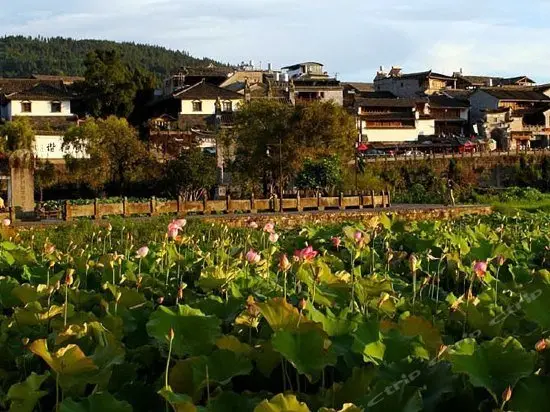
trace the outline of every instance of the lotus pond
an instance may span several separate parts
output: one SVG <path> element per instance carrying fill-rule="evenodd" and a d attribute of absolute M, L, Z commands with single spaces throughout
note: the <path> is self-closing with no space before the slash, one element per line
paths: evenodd
<path fill-rule="evenodd" d="M 194 222 L 157 220 L 141 223 L 118 221 L 100 228 L 87 221 L 55 229 L 1 229 L 0 251 L 0 409 L 14 411 L 110 412 L 151 411 L 271 412 L 344 411 L 550 411 L 550 217 L 542 213 L 510 217 L 496 214 L 480 218 L 469 217 L 454 221 L 403 222 L 383 216 L 371 225 L 313 226 L 287 232 L 272 224 L 240 230 Z"/>

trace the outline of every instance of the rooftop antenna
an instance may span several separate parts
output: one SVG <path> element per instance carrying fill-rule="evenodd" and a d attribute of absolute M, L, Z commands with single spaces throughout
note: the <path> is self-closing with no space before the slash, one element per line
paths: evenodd
<path fill-rule="evenodd" d="M 336 80 L 338 78 L 339 72 L 335 72 L 334 77 Z"/>

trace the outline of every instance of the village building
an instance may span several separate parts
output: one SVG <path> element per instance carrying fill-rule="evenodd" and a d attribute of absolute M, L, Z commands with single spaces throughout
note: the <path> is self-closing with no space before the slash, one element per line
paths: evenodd
<path fill-rule="evenodd" d="M 549 88 L 541 87 L 511 87 L 501 86 L 490 88 L 481 88 L 477 90 L 470 96 L 472 123 L 477 124 L 481 132 L 489 136 L 498 133 L 506 133 L 505 137 L 508 141 L 507 146 L 511 148 L 522 147 L 547 147 L 550 133 L 550 105 Z"/>
<path fill-rule="evenodd" d="M 393 145 L 401 143 L 418 141 L 419 137 L 433 136 L 435 132 L 435 121 L 429 113 L 428 99 L 388 98 L 386 93 L 372 92 L 369 94 L 364 92 L 363 96 L 356 99 L 355 105 L 360 141 L 366 143 L 381 143 L 389 145 Z"/>
<path fill-rule="evenodd" d="M 433 72 L 432 70 L 415 73 L 403 73 L 401 67 L 392 66 L 391 70 L 387 72 L 381 66 L 374 80 L 374 87 L 376 91 L 385 91 L 393 93 L 396 96 L 404 98 L 413 98 L 424 95 L 429 95 L 442 92 L 448 89 L 456 89 L 456 78 Z"/>
<path fill-rule="evenodd" d="M 215 66 L 211 64 L 205 67 L 182 67 L 172 72 L 169 77 L 163 80 L 163 85 L 161 90 L 157 91 L 157 95 L 167 96 L 185 87 L 196 84 L 204 80 L 206 83 L 219 86 L 227 80 L 234 71 L 232 67 L 227 66 L 221 67 Z"/>
<path fill-rule="evenodd" d="M 334 77 L 330 77 L 324 69 L 323 64 L 315 62 L 305 62 L 283 67 L 281 73 L 282 78 L 277 80 L 288 84 L 289 92 L 292 96 L 292 100 L 296 103 L 305 103 L 313 101 L 330 101 L 343 106 L 343 88 L 340 82 Z"/>
<path fill-rule="evenodd" d="M 470 134 L 469 119 L 470 104 L 468 100 L 464 100 L 459 98 L 454 98 L 445 94 L 435 94 L 428 97 L 430 115 L 434 118 L 435 124 L 435 135 L 459 135 L 466 136 Z"/>
<path fill-rule="evenodd" d="M 55 162 L 63 162 L 65 155 L 69 154 L 76 158 L 83 157 L 84 154 L 69 146 L 63 147 L 63 136 L 70 127 L 78 124 L 78 117 L 72 113 L 71 105 L 75 97 L 63 79 L 0 79 L 0 120 L 4 122 L 13 120 L 20 116 L 28 119 L 35 133 L 35 154 L 38 158 Z"/>
<path fill-rule="evenodd" d="M 358 82 L 342 82 L 343 90 L 343 103 L 344 107 L 349 108 L 353 108 L 355 104 L 355 99 L 359 97 L 364 93 L 374 92 L 374 83 Z"/>
<path fill-rule="evenodd" d="M 486 76 L 464 75 L 461 70 L 452 74 L 457 79 L 456 88 L 461 89 L 475 89 L 483 87 L 498 87 L 502 86 L 513 87 L 515 86 L 520 87 L 536 86 L 536 82 L 527 76 L 518 76 L 507 78 L 491 76 Z"/>

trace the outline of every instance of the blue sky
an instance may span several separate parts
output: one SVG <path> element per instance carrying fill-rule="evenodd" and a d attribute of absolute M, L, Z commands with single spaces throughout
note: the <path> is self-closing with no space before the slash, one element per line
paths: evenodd
<path fill-rule="evenodd" d="M 529 75 L 540 83 L 550 81 L 550 28 L 547 23 L 550 17 L 550 1 L 546 0 L 416 0 L 300 0 L 70 0 L 20 0 L 12 3 L 5 0 L 0 9 L 1 26 L 0 33 L 134 41 L 186 50 L 197 57 L 205 56 L 232 63 L 251 59 L 265 67 L 269 61 L 276 68 L 300 61 L 320 61 L 331 74 L 337 73 L 341 80 L 371 81 L 378 66 L 400 65 L 407 72 L 430 69 L 449 74 L 462 68 L 464 73 L 508 76 Z"/>

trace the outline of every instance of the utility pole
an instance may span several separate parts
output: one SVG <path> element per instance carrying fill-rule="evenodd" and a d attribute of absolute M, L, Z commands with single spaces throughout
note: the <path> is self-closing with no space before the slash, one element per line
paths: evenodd
<path fill-rule="evenodd" d="M 283 186 L 282 162 L 282 138 L 283 137 L 279 136 L 279 169 L 280 174 L 279 178 L 280 192 L 280 201 L 279 205 L 280 211 L 281 213 L 283 210 L 283 197 L 284 193 Z"/>

